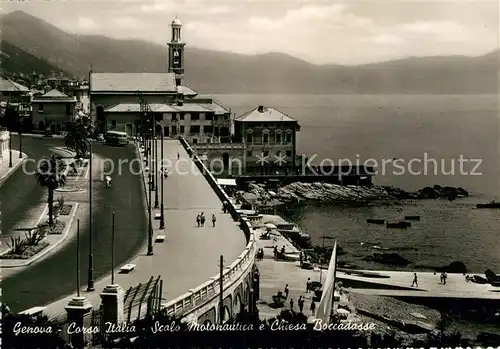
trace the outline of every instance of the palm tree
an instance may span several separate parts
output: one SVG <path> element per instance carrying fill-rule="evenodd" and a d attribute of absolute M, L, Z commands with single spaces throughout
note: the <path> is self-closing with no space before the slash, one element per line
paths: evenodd
<path fill-rule="evenodd" d="M 47 188 L 48 192 L 49 220 L 49 226 L 53 226 L 53 213 L 54 191 L 58 188 L 64 186 L 66 182 L 66 178 L 65 173 L 66 165 L 60 156 L 57 156 L 53 153 L 49 158 L 45 158 L 40 161 L 37 171 L 35 174 L 37 181 L 42 187 Z"/>
<path fill-rule="evenodd" d="M 69 148 L 76 152 L 77 157 L 82 157 L 86 155 L 89 150 L 89 143 L 87 139 L 90 132 L 88 124 L 83 120 L 79 119 L 79 121 L 67 124 L 67 133 L 65 137 L 65 145 Z"/>

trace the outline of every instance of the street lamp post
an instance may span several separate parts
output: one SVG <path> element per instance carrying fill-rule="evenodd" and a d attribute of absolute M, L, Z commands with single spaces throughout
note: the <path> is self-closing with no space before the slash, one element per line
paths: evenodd
<path fill-rule="evenodd" d="M 164 177 L 163 177 L 160 182 L 161 186 L 161 191 L 160 218 L 160 229 L 164 229 L 165 227 L 164 214 Z M 161 163 L 163 163 L 163 158 L 164 156 L 163 151 L 163 147 L 164 133 L 163 126 L 162 124 L 161 135 L 161 142 L 160 147 L 161 145 Z"/>
<path fill-rule="evenodd" d="M 18 133 L 19 135 L 19 159 L 22 159 L 22 132 L 20 129 Z"/>
<path fill-rule="evenodd" d="M 11 168 L 13 167 L 12 160 L 12 135 L 10 130 L 9 133 L 9 168 Z"/>
<path fill-rule="evenodd" d="M 155 122 L 154 129 L 154 143 L 155 163 L 155 180 L 156 180 L 154 184 L 155 194 L 155 208 L 159 208 L 158 191 L 158 179 L 159 175 L 158 164 L 158 152 L 157 145 L 156 128 L 156 124 Z"/>
<path fill-rule="evenodd" d="M 152 221 L 152 192 L 151 187 L 149 191 L 148 206 L 149 223 L 148 226 L 148 244 L 147 255 L 149 256 L 153 255 L 153 240 L 152 236 L 153 232 Z M 149 153 L 149 158 L 148 163 L 150 163 L 151 157 L 152 153 Z M 149 169 L 149 173 L 151 173 L 151 168 L 152 166 L 150 164 Z"/>
<path fill-rule="evenodd" d="M 88 277 L 87 292 L 91 292 L 95 290 L 94 286 L 93 273 L 93 242 L 92 219 L 92 153 L 93 155 L 92 148 L 92 143 L 88 140 L 89 148 L 89 254 Z"/>

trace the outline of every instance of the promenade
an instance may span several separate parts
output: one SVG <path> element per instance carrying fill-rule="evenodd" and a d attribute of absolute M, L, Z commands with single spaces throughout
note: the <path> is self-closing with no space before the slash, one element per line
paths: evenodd
<path fill-rule="evenodd" d="M 158 229 L 160 220 L 153 220 L 154 236 L 166 234 L 166 240 L 162 243 L 154 243 L 154 256 L 147 256 L 147 231 L 144 232 L 144 248 L 129 262 L 136 265 L 135 270 L 128 274 L 115 274 L 115 282 L 126 289 L 148 281 L 151 276 L 161 276 L 163 283 L 163 303 L 172 300 L 205 282 L 219 272 L 219 256 L 223 254 L 226 266 L 232 264 L 245 248 L 246 238 L 229 214 L 222 214 L 222 204 L 206 180 L 189 158 L 188 154 L 177 140 L 165 140 L 164 145 L 164 159 L 170 159 L 174 166 L 170 171 L 170 175 L 164 181 L 165 230 Z M 108 275 L 95 283 L 95 291 L 90 293 L 85 292 L 86 287 L 82 287 L 82 294 L 97 308 L 100 303 L 100 292 L 111 283 L 111 276 Z M 59 315 L 65 312 L 64 308 L 76 292 L 47 306 L 45 313 L 50 316 Z M 202 212 L 208 217 L 205 227 L 196 227 L 196 215 Z M 216 227 L 212 227 L 211 218 L 212 213 L 216 214 L 217 220 Z M 85 286 L 86 270 L 81 271 L 82 286 Z M 113 179 L 113 186 L 108 190 L 118 190 Z M 160 210 L 153 208 L 153 217 Z M 116 224 L 120 224 L 120 217 L 116 216 Z M 181 158 L 176 167 L 178 152 Z M 153 192 L 152 198 L 153 204 L 155 198 Z M 159 191 L 159 202 L 162 195 Z M 116 241 L 121 238 L 117 234 Z M 122 265 L 116 265 L 118 270 Z"/>

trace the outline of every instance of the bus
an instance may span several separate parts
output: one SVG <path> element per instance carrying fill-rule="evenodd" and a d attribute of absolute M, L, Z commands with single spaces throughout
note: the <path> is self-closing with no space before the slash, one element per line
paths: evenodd
<path fill-rule="evenodd" d="M 105 137 L 105 141 L 106 145 L 122 146 L 126 146 L 128 143 L 128 136 L 126 132 L 112 131 L 108 131 Z"/>

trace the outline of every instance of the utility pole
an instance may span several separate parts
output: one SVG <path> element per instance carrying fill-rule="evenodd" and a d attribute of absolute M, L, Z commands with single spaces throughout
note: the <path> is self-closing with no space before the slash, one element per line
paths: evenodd
<path fill-rule="evenodd" d="M 149 188 L 148 209 L 149 218 L 148 231 L 148 244 L 147 255 L 149 256 L 153 255 L 153 240 L 152 236 L 153 232 L 152 221 L 152 193 L 151 188 Z M 148 165 L 149 164 L 151 163 L 151 153 L 149 153 Z M 151 168 L 152 166 L 150 164 L 149 169 L 149 173 L 151 173 Z"/>
<path fill-rule="evenodd" d="M 224 263 L 223 259 L 223 255 L 221 255 L 220 258 L 220 286 L 219 305 L 219 321 L 220 325 L 223 325 L 224 319 L 224 309 L 223 298 L 224 300 L 223 293 L 223 288 L 224 274 L 223 276 L 224 267 L 223 263 Z"/>
<path fill-rule="evenodd" d="M 160 217 L 160 229 L 164 229 L 165 227 L 164 214 L 164 178 L 165 180 L 164 176 L 161 180 L 161 197 L 160 212 L 161 210 Z M 164 154 L 163 155 L 164 132 L 163 125 L 162 123 L 161 134 L 161 156 L 160 163 L 163 164 Z"/>
<path fill-rule="evenodd" d="M 89 252 L 88 279 L 87 292 L 91 292 L 95 290 L 94 286 L 93 273 L 93 241 L 92 220 L 92 171 L 93 173 L 92 166 L 92 156 L 93 152 L 92 147 L 92 143 L 89 141 Z"/>
<path fill-rule="evenodd" d="M 111 256 L 111 284 L 114 285 L 114 255 L 115 245 L 114 247 L 115 239 L 115 213 L 113 210 L 112 217 L 112 231 Z"/>
<path fill-rule="evenodd" d="M 9 168 L 11 168 L 13 167 L 12 158 L 12 134 L 10 130 L 9 131 Z"/>
<path fill-rule="evenodd" d="M 77 276 L 76 274 L 77 284 L 76 286 L 77 290 L 77 297 L 80 297 L 80 222 L 78 218 L 77 223 L 77 245 L 76 261 L 77 263 L 76 268 Z"/>
<path fill-rule="evenodd" d="M 158 187 L 158 179 L 159 175 L 158 164 L 158 151 L 157 147 L 156 126 L 156 120 L 153 114 L 153 121 L 154 119 L 153 128 L 154 143 L 155 163 L 155 177 L 152 179 L 156 182 L 154 183 L 155 191 L 155 208 L 159 208 Z"/>

